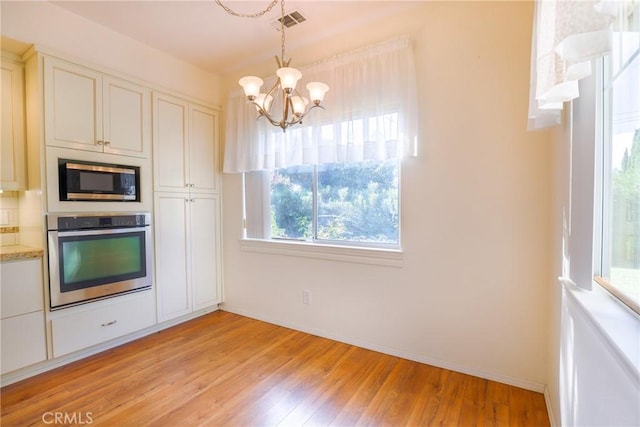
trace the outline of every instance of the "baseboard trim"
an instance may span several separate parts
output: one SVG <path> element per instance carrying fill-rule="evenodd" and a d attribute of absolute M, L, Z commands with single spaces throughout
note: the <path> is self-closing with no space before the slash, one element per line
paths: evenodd
<path fill-rule="evenodd" d="M 63 366 L 113 348 L 177 325 L 204 315 L 218 310 L 218 307 L 214 307 L 205 309 L 174 319 L 160 323 L 139 331 L 84 349 L 78 351 L 73 353 L 48 360 L 14 371 L 3 374 L 0 379 L 0 388 L 29 378 Z"/>
<path fill-rule="evenodd" d="M 377 345 L 363 341 L 350 339 L 336 334 L 329 333 L 325 331 L 301 326 L 291 322 L 285 322 L 264 316 L 245 310 L 222 304 L 219 309 L 269 323 L 281 326 L 352 345 L 405 359 L 410 360 L 453 371 L 509 385 L 540 393 L 545 393 L 545 384 L 481 370 L 437 359 L 431 358 Z"/>
<path fill-rule="evenodd" d="M 550 425 L 552 427 L 557 427 L 558 425 L 556 422 L 554 414 L 553 409 L 552 401 L 549 393 L 549 389 L 545 384 L 544 390 L 544 394 L 545 402 L 549 419 Z"/>

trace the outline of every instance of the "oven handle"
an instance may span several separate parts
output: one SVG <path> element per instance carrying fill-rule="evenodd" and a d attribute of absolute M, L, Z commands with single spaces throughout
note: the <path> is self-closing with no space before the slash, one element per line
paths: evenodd
<path fill-rule="evenodd" d="M 62 231 L 58 230 L 53 230 L 49 233 L 54 233 L 59 237 L 85 236 L 92 235 L 119 234 L 133 232 L 146 231 L 145 229 L 149 227 L 149 224 L 144 226 L 135 227 L 117 228 L 91 229 L 92 230 L 66 230 Z"/>

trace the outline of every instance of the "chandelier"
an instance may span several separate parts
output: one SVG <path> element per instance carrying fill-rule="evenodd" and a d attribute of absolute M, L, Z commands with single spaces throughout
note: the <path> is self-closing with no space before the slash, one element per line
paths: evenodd
<path fill-rule="evenodd" d="M 276 72 L 277 82 L 266 92 L 259 92 L 264 82 L 261 78 L 254 76 L 246 76 L 240 79 L 239 83 L 243 88 L 248 101 L 254 105 L 258 113 L 258 118 L 264 117 L 274 126 L 280 127 L 284 131 L 290 126 L 301 123 L 303 118 L 313 109 L 317 107 L 324 108 L 321 104 L 324 98 L 325 93 L 329 90 L 329 86 L 321 82 L 311 82 L 306 85 L 310 98 L 303 97 L 296 88 L 298 82 L 302 77 L 302 73 L 297 69 L 290 67 L 291 58 L 285 60 L 285 12 L 284 0 L 280 0 L 281 8 L 280 28 L 281 34 L 281 56 L 274 56 L 278 67 Z M 277 4 L 278 0 L 273 0 L 265 10 L 254 14 L 240 14 L 223 5 L 220 0 L 215 0 L 225 11 L 235 16 L 255 18 L 268 12 Z"/>

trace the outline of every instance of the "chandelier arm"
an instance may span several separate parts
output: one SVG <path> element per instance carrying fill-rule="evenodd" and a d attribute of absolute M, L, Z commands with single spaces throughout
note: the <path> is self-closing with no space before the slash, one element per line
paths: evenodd
<path fill-rule="evenodd" d="M 277 4 L 278 0 L 272 0 L 270 4 L 263 10 L 252 14 L 248 14 L 240 13 L 234 11 L 227 6 L 223 4 L 221 0 L 215 0 L 215 3 L 221 7 L 229 14 L 237 17 L 246 18 L 256 18 L 261 16 L 267 13 L 272 10 L 275 5 Z"/>
<path fill-rule="evenodd" d="M 273 97 L 277 91 L 277 90 L 280 85 L 280 81 L 279 77 L 276 81 L 276 82 L 272 87 L 267 93 L 267 95 L 271 95 Z"/>
<path fill-rule="evenodd" d="M 273 126 L 277 126 L 283 128 L 283 130 L 285 129 L 282 127 L 282 123 L 274 120 L 274 119 L 267 115 L 262 116 L 265 117 Z M 258 120 L 260 117 L 259 115 Z"/>
<path fill-rule="evenodd" d="M 292 102 L 290 97 L 287 95 L 285 91 L 282 91 L 283 102 L 284 108 L 282 119 L 282 122 L 287 123 L 288 121 L 290 107 L 292 111 L 293 109 Z"/>
<path fill-rule="evenodd" d="M 258 120 L 262 117 L 266 118 L 272 125 L 277 126 L 281 126 L 280 122 L 275 121 L 262 106 L 258 103 L 254 101 L 247 101 L 257 107 L 258 113 L 258 117 L 257 115 L 256 120 Z"/>
<path fill-rule="evenodd" d="M 315 105 L 315 104 L 310 106 L 308 110 L 307 110 L 301 115 L 296 118 L 290 122 L 289 121 L 289 125 L 294 125 L 302 122 L 302 119 L 307 116 L 307 115 L 312 109 L 317 108 L 326 109 L 321 105 Z"/>

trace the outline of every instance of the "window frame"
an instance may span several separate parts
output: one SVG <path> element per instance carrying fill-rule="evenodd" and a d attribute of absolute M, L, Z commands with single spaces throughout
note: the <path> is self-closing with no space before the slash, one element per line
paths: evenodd
<path fill-rule="evenodd" d="M 297 255 L 283 249 L 287 243 L 301 251 L 303 256 L 326 258 L 327 253 L 333 252 L 342 260 L 368 263 L 370 258 L 383 258 L 391 261 L 395 265 L 402 257 L 397 256 L 402 253 L 402 211 L 401 192 L 402 158 L 395 158 L 398 184 L 397 189 L 398 226 L 397 243 L 371 242 L 348 240 L 334 240 L 317 238 L 318 193 L 317 195 L 318 165 L 312 165 L 312 235 L 311 239 L 281 238 L 276 237 L 264 238 L 249 237 L 248 234 L 257 234 L 266 235 L 267 224 L 267 213 L 270 213 L 270 184 L 269 175 L 272 171 L 261 171 L 258 177 L 248 179 L 247 174 L 243 172 L 243 234 L 241 246 L 246 250 L 286 253 L 290 255 Z M 246 202 L 249 192 L 261 207 L 252 212 L 247 209 Z M 262 232 L 250 233 L 248 229 L 251 223 L 263 223 L 258 229 Z M 268 249 L 269 244 L 275 244 L 274 248 Z M 319 248 L 316 250 L 310 249 L 314 247 Z M 251 217 L 252 221 L 247 218 Z"/>
<path fill-rule="evenodd" d="M 638 46 L 615 76 L 613 72 L 612 54 L 598 60 L 596 83 L 597 102 L 596 107 L 597 120 L 596 137 L 595 194 L 594 217 L 594 268 L 593 281 L 620 302 L 637 316 L 640 316 L 640 303 L 629 296 L 611 281 L 605 277 L 611 270 L 610 255 L 611 251 L 609 237 L 612 226 L 612 219 L 607 204 L 611 201 L 613 176 L 611 162 L 613 117 L 612 113 L 613 87 L 615 80 L 624 70 L 640 57 L 640 46 Z M 634 13 L 640 13 L 639 6 Z M 640 15 L 634 19 L 640 20 Z"/>

